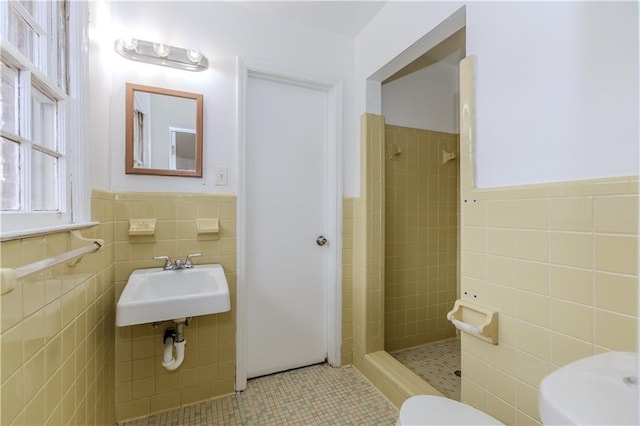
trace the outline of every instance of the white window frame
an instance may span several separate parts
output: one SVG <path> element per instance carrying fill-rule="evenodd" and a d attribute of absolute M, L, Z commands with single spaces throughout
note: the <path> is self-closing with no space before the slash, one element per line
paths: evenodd
<path fill-rule="evenodd" d="M 5 240 L 35 234 L 51 232 L 58 230 L 79 228 L 90 225 L 90 187 L 83 177 L 87 176 L 86 169 L 88 162 L 85 154 L 89 151 L 83 146 L 86 133 L 86 112 L 88 80 L 88 42 L 87 38 L 88 18 L 87 2 L 66 1 L 67 23 L 67 42 L 66 81 L 58 81 L 57 73 L 52 79 L 41 70 L 57 70 L 60 65 L 57 60 L 47 62 L 45 57 L 52 43 L 57 43 L 57 37 L 40 37 L 40 51 L 44 53 L 33 63 L 15 47 L 4 40 L 0 48 L 2 61 L 21 71 L 20 96 L 29 102 L 22 102 L 19 114 L 22 120 L 30 120 L 31 84 L 35 86 L 47 96 L 57 101 L 56 130 L 60 145 L 57 150 L 62 156 L 59 160 L 59 202 L 57 211 L 32 211 L 30 194 L 31 172 L 24 153 L 31 155 L 31 135 L 18 141 L 25 146 L 21 153 L 21 182 L 28 184 L 20 190 L 22 211 L 1 211 L 0 239 Z M 8 34 L 8 2 L 0 2 L 0 33 L 4 36 Z M 8 139 L 16 139 L 15 135 L 2 132 L 2 136 Z M 26 121 L 20 125 L 30 124 Z"/>

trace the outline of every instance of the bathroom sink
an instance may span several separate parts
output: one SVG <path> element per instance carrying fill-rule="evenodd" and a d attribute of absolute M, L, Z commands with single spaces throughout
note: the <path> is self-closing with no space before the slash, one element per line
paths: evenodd
<path fill-rule="evenodd" d="M 132 272 L 116 306 L 116 326 L 126 326 L 223 312 L 230 311 L 230 301 L 228 284 L 221 264 L 209 264 L 207 265 L 197 265 L 190 269 L 172 270 L 165 270 L 161 268 L 139 269 Z"/>
<path fill-rule="evenodd" d="M 626 424 L 624 425 L 638 424 L 639 420 L 640 397 L 638 383 L 639 353 L 623 352 L 608 352 L 578 360 L 563 367 L 550 374 L 541 382 L 539 397 L 540 416 L 544 424 L 605 425 Z"/>

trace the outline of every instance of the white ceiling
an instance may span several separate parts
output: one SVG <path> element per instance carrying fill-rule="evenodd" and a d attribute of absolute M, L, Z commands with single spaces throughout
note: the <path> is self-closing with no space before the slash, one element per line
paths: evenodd
<path fill-rule="evenodd" d="M 387 3 L 386 1 L 240 1 L 236 4 L 280 16 L 303 24 L 346 36 L 355 37 Z"/>

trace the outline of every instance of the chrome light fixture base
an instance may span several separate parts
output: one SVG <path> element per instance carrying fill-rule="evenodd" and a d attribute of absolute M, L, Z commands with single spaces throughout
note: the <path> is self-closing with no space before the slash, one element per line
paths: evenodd
<path fill-rule="evenodd" d="M 205 71 L 208 67 L 208 59 L 198 51 L 168 45 L 161 43 L 147 41 L 136 39 L 123 39 L 115 40 L 114 48 L 120 55 L 128 59 L 136 61 L 191 71 Z"/>

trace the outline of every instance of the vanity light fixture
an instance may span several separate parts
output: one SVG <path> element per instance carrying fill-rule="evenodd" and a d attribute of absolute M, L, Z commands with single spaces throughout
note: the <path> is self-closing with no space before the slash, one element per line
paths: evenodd
<path fill-rule="evenodd" d="M 163 43 L 146 41 L 128 37 L 124 37 L 115 41 L 115 50 L 122 56 L 131 60 L 170 67 L 190 71 L 205 71 L 208 67 L 208 60 L 202 53 L 196 50 L 182 48 L 168 45 Z"/>

